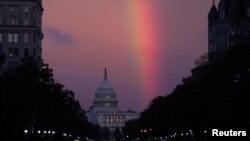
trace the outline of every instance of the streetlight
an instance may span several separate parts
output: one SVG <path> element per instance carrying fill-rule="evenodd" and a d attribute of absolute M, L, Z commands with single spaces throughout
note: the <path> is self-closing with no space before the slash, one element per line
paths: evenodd
<path fill-rule="evenodd" d="M 28 134 L 28 130 L 26 128 L 24 131 L 25 134 Z"/>
<path fill-rule="evenodd" d="M 28 130 L 26 128 L 24 131 L 25 136 L 25 140 L 28 140 Z"/>

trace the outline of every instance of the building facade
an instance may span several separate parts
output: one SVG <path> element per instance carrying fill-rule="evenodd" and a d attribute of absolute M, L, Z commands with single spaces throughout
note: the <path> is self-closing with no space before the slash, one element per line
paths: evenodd
<path fill-rule="evenodd" d="M 119 102 L 118 103 L 117 95 L 114 89 L 111 85 L 108 80 L 108 77 L 106 69 L 105 70 L 103 81 L 97 88 L 93 102 L 92 106 L 86 114 L 88 118 L 88 120 L 94 124 L 98 124 L 101 127 L 107 128 L 112 132 L 114 132 L 116 128 L 117 128 L 121 130 L 125 125 L 126 121 L 139 118 L 139 114 L 131 110 L 125 111 L 120 111 L 118 106 Z"/>
<path fill-rule="evenodd" d="M 13 65 L 20 63 L 21 59 L 23 58 L 32 56 L 34 59 L 41 60 L 42 44 L 43 35 L 42 30 L 42 15 L 43 13 L 42 0 L 0 0 L 0 56 L 4 56 L 3 69 Z"/>
<path fill-rule="evenodd" d="M 218 7 L 218 9 L 213 1 L 213 4 L 208 15 L 208 42 L 209 46 L 208 51 L 209 55 L 209 59 L 217 58 L 218 55 L 229 49 L 242 43 L 250 44 L 250 1 L 248 0 L 220 0 Z"/>

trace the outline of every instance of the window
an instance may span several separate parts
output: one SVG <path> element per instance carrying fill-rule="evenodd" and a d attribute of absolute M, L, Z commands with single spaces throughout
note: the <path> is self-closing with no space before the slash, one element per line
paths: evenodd
<path fill-rule="evenodd" d="M 234 47 L 235 46 L 235 42 L 233 41 L 231 41 L 231 47 Z"/>
<path fill-rule="evenodd" d="M 245 36 L 248 36 L 248 29 L 246 28 L 244 28 L 243 32 Z"/>
<path fill-rule="evenodd" d="M 35 6 L 33 9 L 33 12 L 36 12 L 37 10 L 37 8 Z"/>
<path fill-rule="evenodd" d="M 29 12 L 29 7 L 27 6 L 25 7 L 24 8 L 24 12 L 27 13 Z"/>
<path fill-rule="evenodd" d="M 23 23 L 23 25 L 28 26 L 29 24 L 29 18 L 27 17 L 25 17 Z"/>
<path fill-rule="evenodd" d="M 0 5 L 0 20 L 2 17 L 1 16 L 3 15 L 1 15 L 3 12 L 3 5 Z M 0 22 L 0 24 L 1 24 L 1 23 Z"/>
<path fill-rule="evenodd" d="M 8 34 L 8 41 L 9 43 L 13 42 L 13 34 Z"/>
<path fill-rule="evenodd" d="M 36 25 L 36 19 L 34 17 L 33 21 L 33 25 Z"/>
<path fill-rule="evenodd" d="M 3 17 L 2 16 L 4 15 L 1 15 L 3 12 L 3 6 L 1 4 L 0 7 L 0 25 L 4 24 L 3 23 Z"/>
<path fill-rule="evenodd" d="M 250 7 L 248 7 L 247 12 L 247 17 L 250 17 Z"/>
<path fill-rule="evenodd" d="M 3 39 L 2 33 L 0 33 L 0 43 L 2 43 Z"/>
<path fill-rule="evenodd" d="M 8 67 L 11 68 L 15 68 L 19 65 L 17 64 L 19 63 L 12 61 L 8 63 Z"/>
<path fill-rule="evenodd" d="M 36 34 L 33 34 L 33 41 L 35 44 L 36 40 Z"/>
<path fill-rule="evenodd" d="M 16 48 L 8 48 L 8 56 L 12 57 L 13 56 L 18 56 L 18 49 Z"/>
<path fill-rule="evenodd" d="M 0 25 L 4 24 L 3 23 L 3 17 L 0 16 Z"/>
<path fill-rule="evenodd" d="M 231 35 L 235 35 L 235 28 L 231 28 Z"/>
<path fill-rule="evenodd" d="M 0 11 L 2 14 L 3 10 L 3 5 L 0 5 Z"/>
<path fill-rule="evenodd" d="M 16 33 L 9 33 L 8 36 L 8 42 L 10 43 L 14 43 L 12 42 L 17 43 L 18 41 L 18 34 Z"/>
<path fill-rule="evenodd" d="M 25 48 L 24 51 L 24 57 L 28 57 L 29 55 L 29 48 Z"/>
<path fill-rule="evenodd" d="M 14 35 L 14 42 L 17 43 L 18 41 L 18 34 L 16 32 Z"/>
<path fill-rule="evenodd" d="M 18 17 L 16 15 L 13 15 L 9 16 L 8 20 L 8 24 L 13 25 L 18 25 Z"/>
<path fill-rule="evenodd" d="M 210 44 L 209 52 L 214 52 L 213 44 Z"/>
<path fill-rule="evenodd" d="M 33 50 L 33 55 L 36 56 L 36 49 Z"/>
<path fill-rule="evenodd" d="M 9 6 L 8 9 L 9 12 L 12 13 L 18 13 L 19 11 L 19 10 L 18 6 Z"/>
<path fill-rule="evenodd" d="M 29 41 L 29 35 L 30 34 L 26 33 L 24 35 L 24 43 L 28 43 Z"/>
<path fill-rule="evenodd" d="M 220 19 L 225 19 L 225 11 L 221 10 L 223 11 L 220 11 Z"/>

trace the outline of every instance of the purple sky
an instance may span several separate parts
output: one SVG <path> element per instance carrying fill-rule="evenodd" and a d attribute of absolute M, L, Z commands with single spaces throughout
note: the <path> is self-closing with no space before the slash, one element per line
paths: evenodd
<path fill-rule="evenodd" d="M 207 52 L 207 15 L 212 4 L 212 0 L 114 0 L 44 0 L 43 5 L 45 10 L 43 17 L 43 31 L 45 35 L 43 42 L 43 57 L 45 61 L 53 69 L 56 80 L 75 92 L 83 108 L 87 110 L 92 104 L 96 87 L 101 83 L 105 67 L 107 67 L 111 84 L 113 85 L 118 95 L 120 109 L 124 110 L 131 108 L 139 112 L 141 112 L 152 98 L 159 95 L 166 95 L 172 92 L 176 85 L 180 83 L 182 78 L 190 75 L 190 71 L 194 64 L 195 60 L 199 58 L 203 53 Z M 137 58 L 131 47 L 131 36 L 130 31 L 131 25 L 136 24 L 128 18 L 128 13 L 132 14 L 143 4 L 148 4 L 151 10 L 141 14 L 143 17 L 150 13 L 152 22 L 155 23 L 153 28 L 157 34 L 157 45 L 153 48 L 159 52 L 157 55 L 160 60 L 153 60 L 159 67 L 159 78 L 155 78 L 159 83 L 158 88 L 153 91 L 149 91 L 141 85 L 142 80 L 136 75 L 147 74 L 147 70 L 137 70 L 139 64 L 134 63 Z M 135 11 L 129 11 L 128 5 L 135 6 Z M 147 81 L 145 86 L 149 87 L 154 81 Z M 140 51 L 144 54 L 144 49 Z"/>

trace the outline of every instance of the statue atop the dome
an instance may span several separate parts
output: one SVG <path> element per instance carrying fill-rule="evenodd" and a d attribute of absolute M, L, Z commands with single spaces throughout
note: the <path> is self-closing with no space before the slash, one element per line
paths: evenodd
<path fill-rule="evenodd" d="M 107 69 L 105 68 L 104 72 L 105 70 L 104 77 L 104 81 L 107 81 L 108 80 Z"/>

